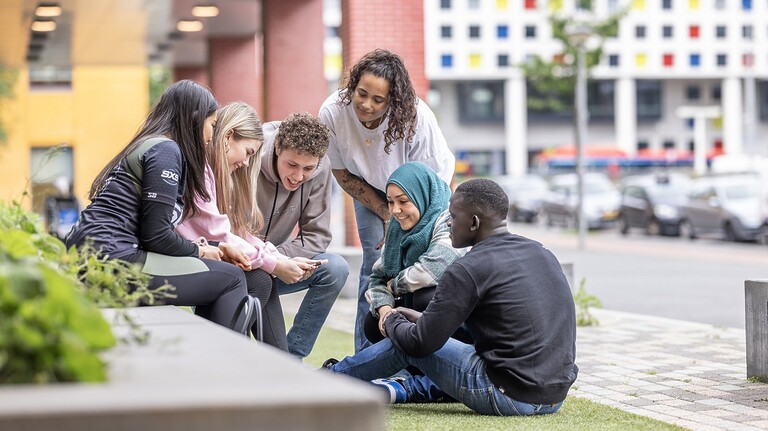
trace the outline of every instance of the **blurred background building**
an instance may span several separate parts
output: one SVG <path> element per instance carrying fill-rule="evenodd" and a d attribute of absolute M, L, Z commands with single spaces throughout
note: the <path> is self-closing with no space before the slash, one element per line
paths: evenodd
<path fill-rule="evenodd" d="M 706 149 L 709 154 L 766 154 L 768 125 L 768 8 L 766 0 L 591 0 L 592 12 L 597 19 L 626 9 L 627 14 L 620 22 L 618 37 L 605 40 L 602 61 L 592 71 L 588 86 L 589 128 L 586 147 L 617 148 L 629 157 L 643 156 L 664 159 L 690 157 L 694 139 L 693 119 L 677 116 L 678 106 L 718 106 L 723 114 L 706 122 Z M 573 144 L 572 104 L 560 112 L 532 110 L 525 104 L 529 87 L 519 66 L 535 56 L 553 60 L 563 51 L 560 42 L 552 38 L 549 14 L 574 15 L 577 2 L 565 0 L 428 0 L 424 2 L 425 14 L 426 72 L 431 84 L 430 104 L 438 116 L 441 127 L 464 167 L 477 175 L 510 173 L 518 176 L 535 163 L 536 156 L 546 150 Z"/>
<path fill-rule="evenodd" d="M 208 85 L 222 104 L 238 99 L 254 105 L 265 121 L 281 119 L 294 110 L 316 113 L 322 101 L 337 87 L 344 70 L 363 54 L 376 47 L 388 48 L 404 56 L 419 96 L 430 104 L 458 161 L 457 173 L 478 175 L 521 174 L 540 163 L 540 156 L 567 155 L 574 140 L 571 106 L 557 112 L 532 109 L 526 103 L 531 90 L 519 66 L 534 57 L 557 58 L 563 47 L 552 36 L 549 14 L 574 14 L 574 0 L 254 0 L 63 0 L 52 2 L 25 0 L 0 0 L 0 78 L 11 85 L 12 98 L 4 98 L 0 82 L 0 119 L 7 136 L 0 150 L 0 193 L 3 199 L 19 198 L 24 190 L 30 191 L 35 208 L 40 212 L 56 178 L 68 178 L 74 195 L 82 199 L 98 170 L 129 140 L 162 88 L 174 80 L 190 78 Z M 678 116 L 678 107 L 719 107 L 722 114 L 706 121 L 706 150 L 712 154 L 767 154 L 768 114 L 768 3 L 764 0 L 592 0 L 592 11 L 598 18 L 628 8 L 616 38 L 606 40 L 601 63 L 591 70 L 588 95 L 590 116 L 586 153 L 652 157 L 667 161 L 690 157 L 694 136 L 693 119 Z"/>

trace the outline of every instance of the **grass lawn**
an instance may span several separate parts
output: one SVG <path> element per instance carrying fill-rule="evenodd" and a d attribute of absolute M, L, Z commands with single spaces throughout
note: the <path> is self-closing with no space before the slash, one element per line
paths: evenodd
<path fill-rule="evenodd" d="M 387 431 L 451 430 L 480 430 L 484 431 L 518 429 L 535 430 L 683 430 L 683 428 L 629 413 L 580 398 L 569 396 L 557 414 L 531 417 L 495 417 L 478 415 L 459 403 L 431 404 L 404 404 L 392 406 L 387 412 Z M 352 353 L 352 335 L 329 328 L 324 328 L 312 353 L 306 360 L 307 364 L 319 368 L 324 360 L 330 357 L 340 359 Z M 287 316 L 288 326 L 292 320 L 292 316 Z"/>

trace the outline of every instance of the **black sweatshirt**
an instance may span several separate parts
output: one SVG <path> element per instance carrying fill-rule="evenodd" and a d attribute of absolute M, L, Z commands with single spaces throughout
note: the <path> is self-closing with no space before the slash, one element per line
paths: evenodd
<path fill-rule="evenodd" d="M 433 299 L 416 324 L 410 323 L 401 314 L 395 314 L 386 320 L 386 330 L 395 345 L 406 354 L 417 357 L 427 356 L 440 349 L 461 324 L 465 322 L 474 339 L 477 353 L 485 362 L 489 378 L 513 399 L 533 404 L 553 404 L 564 400 L 570 387 L 577 377 L 578 367 L 574 364 L 576 331 L 574 303 L 567 281 L 555 256 L 538 242 L 510 233 L 505 233 L 487 238 L 477 244 L 465 255 L 450 265 L 440 279 Z"/>

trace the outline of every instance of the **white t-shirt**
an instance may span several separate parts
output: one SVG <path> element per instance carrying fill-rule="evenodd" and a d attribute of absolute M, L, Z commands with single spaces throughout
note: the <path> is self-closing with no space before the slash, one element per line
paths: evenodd
<path fill-rule="evenodd" d="M 357 117 L 352 104 L 340 106 L 337 102 L 343 89 L 328 97 L 320 108 L 319 119 L 330 129 L 328 154 L 332 169 L 346 169 L 351 173 L 363 179 L 376 189 L 385 192 L 387 180 L 393 171 L 404 163 L 411 161 L 423 162 L 432 168 L 446 183 L 450 184 L 455 168 L 455 158 L 449 148 L 433 113 L 425 103 L 419 99 L 417 105 L 417 124 L 414 137 L 410 143 L 400 139 L 390 146 L 391 153 L 387 154 L 384 150 L 384 132 L 388 126 L 388 116 L 376 129 L 370 130 L 364 127 Z"/>

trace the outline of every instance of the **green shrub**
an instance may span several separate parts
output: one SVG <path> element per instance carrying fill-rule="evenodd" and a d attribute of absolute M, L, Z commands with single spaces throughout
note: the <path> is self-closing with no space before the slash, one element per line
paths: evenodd
<path fill-rule="evenodd" d="M 65 245 L 43 231 L 36 215 L 26 212 L 16 202 L 11 205 L 0 204 L 0 383 L 37 383 L 83 381 L 103 381 L 106 377 L 105 367 L 97 352 L 115 345 L 110 327 L 95 304 L 84 295 L 79 283 L 64 270 L 60 261 L 66 254 Z"/>
<path fill-rule="evenodd" d="M 595 296 L 588 294 L 584 286 L 586 281 L 585 279 L 581 279 L 578 290 L 574 295 L 574 301 L 576 309 L 576 322 L 577 326 L 597 326 L 600 322 L 590 313 L 590 308 L 601 308 L 602 306 L 600 299 Z"/>
<path fill-rule="evenodd" d="M 116 344 L 109 325 L 97 307 L 121 307 L 155 303 L 159 299 L 170 295 L 170 285 L 155 291 L 147 290 L 148 276 L 140 271 L 140 267 L 118 260 L 108 260 L 101 257 L 90 247 L 66 250 L 64 243 L 45 232 L 38 216 L 23 209 L 16 201 L 11 204 L 0 203 L 0 383 L 38 383 L 84 381 L 102 381 L 106 379 L 106 368 L 98 353 Z M 132 335 L 135 340 L 146 339 L 144 335 L 136 333 L 136 325 Z M 124 313 L 122 318 L 133 324 Z"/>

